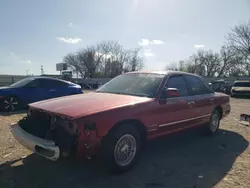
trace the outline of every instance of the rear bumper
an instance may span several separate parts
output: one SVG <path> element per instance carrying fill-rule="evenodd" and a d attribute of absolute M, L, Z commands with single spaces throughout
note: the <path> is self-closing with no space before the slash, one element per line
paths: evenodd
<path fill-rule="evenodd" d="M 18 124 L 15 124 L 11 126 L 11 132 L 15 138 L 17 140 L 25 147 L 30 150 L 50 160 L 55 161 L 59 159 L 60 155 L 60 150 L 58 146 L 56 146 L 54 141 L 49 140 L 45 140 L 38 137 L 32 135 L 23 130 Z"/>

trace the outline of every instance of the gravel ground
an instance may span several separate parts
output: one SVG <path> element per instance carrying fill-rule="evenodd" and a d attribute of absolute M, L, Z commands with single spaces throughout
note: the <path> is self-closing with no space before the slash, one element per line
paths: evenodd
<path fill-rule="evenodd" d="M 250 149 L 249 145 L 250 137 L 250 128 L 236 122 L 234 119 L 239 117 L 240 113 L 250 113 L 250 99 L 231 99 L 232 112 L 228 117 L 221 122 L 221 129 L 218 134 L 213 137 L 204 137 L 197 131 L 188 131 L 157 140 L 149 144 L 139 163 L 132 170 L 125 174 L 119 175 L 111 175 L 103 167 L 98 159 L 94 159 L 81 162 L 66 160 L 54 163 L 33 154 L 18 143 L 12 136 L 9 131 L 9 124 L 18 121 L 25 113 L 9 114 L 0 114 L 0 188 L 45 188 L 49 187 L 53 188 L 57 187 L 102 188 L 139 188 L 143 187 L 148 188 L 165 188 L 169 187 L 184 188 L 200 188 L 219 187 L 217 188 L 238 187 L 242 188 L 250 186 Z"/>

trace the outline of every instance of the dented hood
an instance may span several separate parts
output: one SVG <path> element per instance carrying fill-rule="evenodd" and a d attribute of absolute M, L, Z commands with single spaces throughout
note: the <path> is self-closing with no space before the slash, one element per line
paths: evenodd
<path fill-rule="evenodd" d="M 31 108 L 35 108 L 54 113 L 67 116 L 73 118 L 75 118 L 83 116 L 92 114 L 103 111 L 124 106 L 131 105 L 152 100 L 152 99 L 144 97 L 140 97 L 127 95 L 114 94 L 102 93 L 96 93 L 92 93 L 82 94 L 63 97 L 33 103 L 29 105 Z"/>

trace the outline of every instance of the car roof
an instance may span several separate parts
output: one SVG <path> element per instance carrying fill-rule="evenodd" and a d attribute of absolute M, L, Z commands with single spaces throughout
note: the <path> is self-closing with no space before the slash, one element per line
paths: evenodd
<path fill-rule="evenodd" d="M 48 77 L 42 76 L 35 76 L 31 77 L 27 77 L 34 80 L 37 79 L 41 79 L 54 80 L 66 83 L 70 84 L 74 84 L 74 83 L 60 79 Z"/>
<path fill-rule="evenodd" d="M 125 74 L 130 74 L 141 73 L 156 74 L 166 75 L 173 74 L 182 74 L 195 76 L 199 77 L 198 75 L 185 72 L 179 71 L 165 70 L 167 71 L 136 71 L 124 73 Z"/>

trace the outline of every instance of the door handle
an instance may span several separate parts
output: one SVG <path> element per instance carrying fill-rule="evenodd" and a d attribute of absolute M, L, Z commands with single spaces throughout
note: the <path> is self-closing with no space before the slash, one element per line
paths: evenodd
<path fill-rule="evenodd" d="M 50 89 L 52 90 L 48 90 L 51 92 L 55 92 L 55 89 Z"/>
<path fill-rule="evenodd" d="M 194 101 L 190 101 L 189 103 L 188 101 L 188 105 L 192 105 L 196 103 Z"/>
<path fill-rule="evenodd" d="M 209 99 L 209 102 L 212 104 L 214 100 L 215 99 Z"/>

